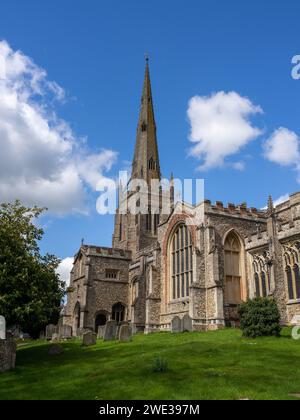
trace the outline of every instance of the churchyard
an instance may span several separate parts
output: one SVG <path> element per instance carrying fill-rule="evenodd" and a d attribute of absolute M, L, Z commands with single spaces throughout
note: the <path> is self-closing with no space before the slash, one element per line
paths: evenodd
<path fill-rule="evenodd" d="M 243 339 L 240 330 L 231 329 L 202 333 L 159 333 L 145 336 L 139 334 L 132 336 L 126 325 L 119 330 L 119 337 L 125 337 L 123 341 L 98 339 L 94 345 L 95 335 L 67 340 L 57 338 L 53 343 L 44 339 L 33 341 L 22 341 L 18 343 L 16 368 L 0 375 L 0 399 L 88 399 L 92 400 L 115 399 L 236 399 L 300 399 L 300 341 L 291 339 L 291 332 L 289 328 L 283 330 L 280 338 L 270 337 L 254 339 Z M 51 346 L 60 345 L 61 352 L 50 352 Z M 100 336 L 106 334 L 100 331 Z"/>

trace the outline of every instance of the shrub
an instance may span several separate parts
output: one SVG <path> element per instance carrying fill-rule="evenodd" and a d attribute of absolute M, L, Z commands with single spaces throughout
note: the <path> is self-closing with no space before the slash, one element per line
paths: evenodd
<path fill-rule="evenodd" d="M 266 298 L 256 298 L 240 305 L 239 311 L 241 326 L 244 337 L 254 338 L 264 336 L 280 336 L 281 329 L 280 322 L 280 314 L 276 303 L 274 299 Z"/>

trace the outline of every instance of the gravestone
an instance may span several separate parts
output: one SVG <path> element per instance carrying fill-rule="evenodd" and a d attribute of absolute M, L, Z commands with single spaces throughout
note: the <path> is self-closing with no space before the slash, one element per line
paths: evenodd
<path fill-rule="evenodd" d="M 103 339 L 104 335 L 105 326 L 99 326 L 98 329 L 98 333 L 97 338 L 99 339 Z"/>
<path fill-rule="evenodd" d="M 2 316 L 0 316 L 0 338 L 1 340 L 5 340 L 6 338 L 6 321 L 4 317 Z"/>
<path fill-rule="evenodd" d="M 122 321 L 122 322 L 117 324 L 116 337 L 116 339 L 119 339 L 119 335 L 121 327 L 121 326 L 125 325 L 129 325 L 128 321 Z"/>
<path fill-rule="evenodd" d="M 4 317 L 2 316 L 0 316 L 0 340 L 5 340 L 6 338 L 6 321 Z"/>
<path fill-rule="evenodd" d="M 179 333 L 183 331 L 182 327 L 182 323 L 181 319 L 177 316 L 176 316 L 172 319 L 171 324 L 171 332 L 174 333 Z"/>
<path fill-rule="evenodd" d="M 132 340 L 132 329 L 130 325 L 126 324 L 120 326 L 119 335 L 118 337 L 120 342 L 128 342 Z"/>
<path fill-rule="evenodd" d="M 41 340 L 45 340 L 45 334 L 43 330 L 41 333 L 40 331 L 39 339 Z"/>
<path fill-rule="evenodd" d="M 193 331 L 192 320 L 188 314 L 185 314 L 182 320 L 182 328 L 183 332 L 191 332 Z"/>
<path fill-rule="evenodd" d="M 56 325 L 50 324 L 46 326 L 46 338 L 47 340 L 51 340 L 53 335 L 53 334 L 57 334 L 58 333 L 58 329 Z"/>
<path fill-rule="evenodd" d="M 94 333 L 90 331 L 83 333 L 83 345 L 86 346 L 91 346 L 96 345 L 97 337 L 98 336 Z"/>
<path fill-rule="evenodd" d="M 68 339 L 72 338 L 72 327 L 68 325 L 60 325 L 58 329 L 58 334 L 61 339 Z"/>
<path fill-rule="evenodd" d="M 57 344 L 52 344 L 49 349 L 48 354 L 51 355 L 58 355 L 63 353 L 63 347 L 61 345 Z"/>
<path fill-rule="evenodd" d="M 11 369 L 15 369 L 16 357 L 16 344 L 15 340 L 11 339 L 2 340 L 1 338 L 0 343 L 0 373 L 5 372 Z"/>
<path fill-rule="evenodd" d="M 117 325 L 116 321 L 108 321 L 105 326 L 104 335 L 103 339 L 106 341 L 114 340 L 116 339 L 117 329 Z"/>
<path fill-rule="evenodd" d="M 51 342 L 54 342 L 52 343 L 57 342 L 59 341 L 59 335 L 56 333 L 55 332 L 52 336 Z"/>

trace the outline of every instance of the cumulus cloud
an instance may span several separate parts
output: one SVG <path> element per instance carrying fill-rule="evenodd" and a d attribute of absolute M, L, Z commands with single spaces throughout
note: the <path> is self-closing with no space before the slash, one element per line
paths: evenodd
<path fill-rule="evenodd" d="M 57 274 L 61 275 L 60 276 L 60 279 L 65 282 L 67 287 L 69 286 L 70 282 L 70 273 L 73 267 L 74 259 L 75 258 L 70 257 L 66 257 L 68 258 L 63 259 L 57 269 Z"/>
<path fill-rule="evenodd" d="M 290 196 L 288 193 L 286 194 L 281 196 L 277 199 L 274 201 L 274 205 L 275 207 L 289 200 Z"/>
<path fill-rule="evenodd" d="M 91 154 L 82 140 L 75 135 L 67 122 L 59 118 L 53 108 L 53 100 L 64 102 L 66 97 L 64 89 L 55 82 L 48 80 L 46 71 L 38 66 L 28 57 L 19 51 L 15 51 L 4 41 L 0 41 L 0 48 L 0 201 L 10 201 L 18 198 L 27 204 L 34 204 L 47 207 L 54 213 L 65 214 L 69 212 L 84 212 L 86 208 L 87 188 L 94 189 L 96 181 L 104 177 L 104 173 L 110 170 L 115 161 L 117 156 L 116 152 L 109 150 L 102 150 L 98 153 Z"/>
<path fill-rule="evenodd" d="M 188 112 L 188 116 L 191 127 L 190 136 L 190 141 L 195 144 L 190 151 L 191 155 L 202 161 L 199 170 L 206 170 L 217 167 L 221 167 L 228 163 L 225 159 L 240 152 L 242 148 L 262 134 L 261 130 L 253 125 L 250 119 L 250 117 L 263 112 L 259 106 L 255 106 L 249 99 L 241 96 L 235 92 L 227 93 L 222 91 L 206 97 L 195 96 L 189 101 Z M 243 170 L 244 166 L 244 162 L 238 162 L 229 164 L 239 170 Z"/>
<path fill-rule="evenodd" d="M 296 133 L 286 128 L 280 127 L 282 128 L 277 129 L 265 143 L 264 148 L 264 154 L 267 159 L 282 166 L 294 166 L 299 167 L 300 162 L 299 143 L 299 138 Z"/>

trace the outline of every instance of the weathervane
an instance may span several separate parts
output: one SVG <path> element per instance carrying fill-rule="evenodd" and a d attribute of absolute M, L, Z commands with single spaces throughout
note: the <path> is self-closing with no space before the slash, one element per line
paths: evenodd
<path fill-rule="evenodd" d="M 145 59 L 148 64 L 149 61 L 149 55 L 147 52 L 145 55 Z"/>

